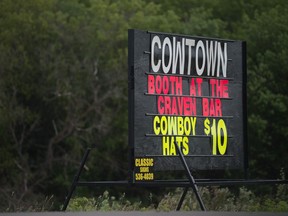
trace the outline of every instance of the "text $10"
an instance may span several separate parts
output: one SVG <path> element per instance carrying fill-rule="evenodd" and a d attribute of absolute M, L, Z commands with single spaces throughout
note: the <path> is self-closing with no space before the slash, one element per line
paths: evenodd
<path fill-rule="evenodd" d="M 212 124 L 210 121 L 210 119 L 206 118 L 204 121 L 204 131 L 207 136 L 211 134 L 212 138 L 212 155 L 217 155 L 217 151 L 218 151 L 220 155 L 224 155 L 226 153 L 227 147 L 228 136 L 227 135 L 227 130 L 226 125 L 223 119 L 219 119 L 218 121 L 215 119 L 212 120 Z"/>

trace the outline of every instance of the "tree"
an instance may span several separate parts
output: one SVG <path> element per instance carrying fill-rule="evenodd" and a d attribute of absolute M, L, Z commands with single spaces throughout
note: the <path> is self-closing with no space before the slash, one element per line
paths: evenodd
<path fill-rule="evenodd" d="M 280 169 L 284 168 L 287 173 L 287 163 L 285 153 L 287 150 L 287 120 L 288 100 L 286 87 L 287 74 L 285 70 L 288 66 L 285 60 L 287 57 L 287 43 L 288 39 L 287 18 L 287 8 L 281 0 L 271 8 L 270 4 L 265 10 L 256 12 L 253 17 L 249 18 L 240 26 L 239 31 L 242 36 L 248 41 L 248 104 L 249 118 L 248 131 L 250 147 L 250 158 L 252 171 L 256 174 L 267 177 L 274 178 L 279 175 Z"/>
<path fill-rule="evenodd" d="M 5 210 L 10 205 L 15 208 L 28 197 L 35 193 L 54 194 L 62 199 L 86 147 L 96 145 L 98 157 L 93 159 L 91 163 L 98 164 L 103 163 L 103 169 L 95 175 L 110 176 L 113 171 L 117 170 L 116 176 L 124 176 L 126 171 L 123 165 L 128 162 L 122 162 L 125 154 L 116 155 L 113 161 L 120 161 L 110 164 L 111 152 L 123 152 L 127 146 L 127 89 L 126 85 L 127 75 L 127 29 L 134 25 L 145 27 L 152 26 L 169 30 L 171 23 L 177 22 L 177 18 L 171 11 L 168 17 L 158 14 L 160 7 L 153 4 L 145 4 L 141 1 L 128 2 L 92 1 L 72 1 L 66 2 L 53 0 L 47 1 L 24 1 L 14 0 L 13 2 L 4 0 L 1 4 L 0 28 L 5 30 L 0 32 L 1 62 L 0 74 L 1 104 L 0 112 L 2 121 L 0 126 L 1 140 L 1 154 L 5 154 L 1 159 L 1 183 L 5 184 L 5 188 L 1 189 L 1 199 Z M 103 154 L 102 150 L 106 150 L 110 153 Z M 13 201 L 10 196 L 14 190 Z M 144 19 L 145 15 L 149 15 L 149 19 Z M 107 173 L 107 167 L 113 168 Z"/>

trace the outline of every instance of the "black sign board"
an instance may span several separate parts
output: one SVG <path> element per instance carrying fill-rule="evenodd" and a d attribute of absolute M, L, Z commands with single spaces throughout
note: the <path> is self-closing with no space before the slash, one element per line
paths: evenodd
<path fill-rule="evenodd" d="M 183 166 L 177 155 L 176 144 L 180 147 L 190 169 L 203 170 L 226 169 L 245 169 L 246 133 L 246 105 L 245 101 L 246 89 L 246 50 L 245 42 L 239 41 L 200 37 L 134 30 L 129 30 L 129 126 L 129 142 L 135 181 L 148 181 L 154 179 L 154 171 L 167 170 L 182 170 Z"/>

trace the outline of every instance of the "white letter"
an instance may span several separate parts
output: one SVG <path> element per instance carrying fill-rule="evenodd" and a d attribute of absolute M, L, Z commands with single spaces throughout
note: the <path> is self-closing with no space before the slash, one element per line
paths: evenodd
<path fill-rule="evenodd" d="M 179 68 L 180 74 L 184 75 L 184 71 L 185 55 L 184 38 L 182 40 L 182 51 L 181 49 L 181 45 L 180 41 L 177 41 L 177 46 L 176 43 L 176 39 L 177 38 L 173 37 L 173 58 L 172 73 L 175 74 L 177 69 L 178 58 L 179 56 Z"/>
<path fill-rule="evenodd" d="M 199 40 L 196 46 L 196 55 L 195 59 L 196 63 L 196 71 L 199 76 L 201 76 L 203 73 L 205 66 L 205 52 L 204 43 L 200 40 Z M 202 50 L 202 66 L 200 69 L 198 65 L 199 63 L 198 58 L 199 58 L 198 56 L 199 48 L 203 49 Z"/>
<path fill-rule="evenodd" d="M 219 77 L 220 73 L 220 62 L 221 60 L 222 67 L 223 77 L 226 77 L 227 65 L 227 43 L 224 43 L 224 57 L 223 54 L 221 47 L 221 43 L 219 41 L 218 43 L 218 58 L 217 73 L 217 77 Z"/>
<path fill-rule="evenodd" d="M 216 63 L 217 51 L 217 46 L 218 44 L 216 40 L 214 43 L 214 50 L 213 47 L 213 41 L 210 41 L 210 47 L 209 48 L 209 43 L 207 40 L 206 42 L 206 46 L 207 62 L 207 75 L 210 76 L 210 72 L 211 66 L 212 64 L 211 76 L 214 76 Z"/>
<path fill-rule="evenodd" d="M 172 47 L 170 39 L 167 37 L 166 37 L 163 42 L 162 57 L 162 64 L 163 72 L 167 74 L 169 71 L 171 67 L 172 59 Z M 165 64 L 165 55 L 166 45 L 167 45 L 169 50 L 168 55 L 169 59 L 167 67 Z"/>
<path fill-rule="evenodd" d="M 190 75 L 191 67 L 192 51 L 191 53 L 192 47 L 193 46 L 195 46 L 195 40 L 191 39 L 186 39 L 186 43 L 185 43 L 188 47 L 188 68 L 187 75 Z"/>
<path fill-rule="evenodd" d="M 152 40 L 151 47 L 151 63 L 152 69 L 154 72 L 158 72 L 160 67 L 161 62 L 159 59 L 156 66 L 155 64 L 154 59 L 154 50 L 155 44 L 158 44 L 158 48 L 161 49 L 161 45 L 160 38 L 158 36 L 154 36 Z"/>

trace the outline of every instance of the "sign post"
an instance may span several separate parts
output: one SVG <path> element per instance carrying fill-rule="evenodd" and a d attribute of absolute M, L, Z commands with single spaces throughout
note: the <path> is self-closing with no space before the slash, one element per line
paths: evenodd
<path fill-rule="evenodd" d="M 177 153 L 178 153 L 182 163 L 187 175 L 187 177 L 194 192 L 196 196 L 196 198 L 199 203 L 200 207 L 202 211 L 206 211 L 206 209 L 201 197 L 199 193 L 197 185 L 194 178 L 191 173 L 185 159 L 181 150 L 179 146 L 180 145 L 176 145 Z M 186 187 L 178 204 L 177 209 L 178 210 L 180 210 L 182 203 L 185 197 L 188 190 L 188 187 Z"/>

